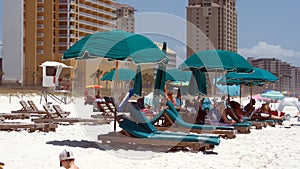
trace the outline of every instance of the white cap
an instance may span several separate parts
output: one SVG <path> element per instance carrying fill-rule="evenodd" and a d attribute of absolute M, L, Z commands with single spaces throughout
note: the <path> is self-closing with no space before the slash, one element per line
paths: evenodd
<path fill-rule="evenodd" d="M 62 166 L 61 162 L 62 160 L 75 159 L 75 158 L 72 151 L 68 150 L 64 149 L 66 150 L 64 150 L 59 154 L 60 166 Z"/>

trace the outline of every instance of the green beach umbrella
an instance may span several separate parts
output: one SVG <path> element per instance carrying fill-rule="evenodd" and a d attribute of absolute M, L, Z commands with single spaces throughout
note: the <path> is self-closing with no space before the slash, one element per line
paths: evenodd
<path fill-rule="evenodd" d="M 119 30 L 112 30 L 114 31 L 102 32 L 98 32 L 84 37 L 78 41 L 65 52 L 62 58 L 63 60 L 75 58 L 76 59 L 84 59 L 100 57 L 105 58 L 112 60 L 119 60 L 123 61 L 125 60 L 129 60 L 137 64 L 144 63 L 156 63 L 163 62 L 168 60 L 167 56 L 158 48 L 156 44 L 146 37 L 142 35 L 123 31 Z"/>
<path fill-rule="evenodd" d="M 170 69 L 172 70 L 167 70 L 166 73 L 166 80 L 173 81 L 189 81 L 191 77 L 192 73 L 191 71 L 183 71 L 176 69 Z"/>
<path fill-rule="evenodd" d="M 118 80 L 125 81 L 135 80 L 134 79 L 136 73 L 132 70 L 125 68 L 120 68 L 118 71 Z M 111 71 L 104 75 L 101 79 L 101 81 L 106 81 L 104 80 L 111 81 L 116 80 L 116 70 L 111 70 Z"/>
<path fill-rule="evenodd" d="M 178 69 L 183 70 L 194 70 L 199 69 L 203 72 L 205 72 L 213 70 L 230 71 L 243 72 L 251 72 L 253 69 L 252 65 L 242 56 L 236 53 L 228 51 L 220 50 L 204 50 L 206 51 L 201 51 L 190 56 L 180 65 Z"/>
<path fill-rule="evenodd" d="M 84 37 L 78 41 L 73 45 L 66 51 L 64 53 L 62 60 L 73 59 L 88 59 L 101 57 L 110 60 L 116 60 L 116 67 L 115 65 L 116 73 L 116 85 L 118 82 L 118 61 L 130 61 L 136 64 L 149 63 L 168 63 L 168 58 L 165 53 L 160 50 L 156 44 L 146 37 L 142 35 L 123 31 L 119 30 L 112 30 L 114 31 L 100 32 L 95 33 Z M 115 112 L 114 123 L 114 131 L 116 131 L 116 114 Z"/>
<path fill-rule="evenodd" d="M 254 67 L 253 70 L 253 72 L 249 73 L 244 73 L 230 72 L 228 73 L 219 80 L 218 83 L 237 84 L 248 84 L 253 83 L 254 85 L 259 84 L 261 84 L 265 82 L 269 82 L 272 83 L 278 80 L 278 79 L 275 75 L 268 71 L 264 69 Z"/>
<path fill-rule="evenodd" d="M 280 100 L 284 98 L 284 95 L 278 91 L 277 91 L 271 90 L 273 91 L 269 91 L 265 93 L 260 94 L 261 97 L 272 99 L 276 100 Z"/>
<path fill-rule="evenodd" d="M 266 83 L 273 83 L 277 81 L 278 79 L 275 75 L 268 71 L 264 69 L 254 67 L 252 72 L 250 73 L 244 73 L 230 72 L 218 80 L 218 83 L 221 84 L 233 85 L 236 84 L 244 84 L 250 86 L 250 95 L 252 98 L 252 86 L 261 86 L 265 84 Z"/>
<path fill-rule="evenodd" d="M 158 68 L 157 70 L 155 82 L 154 87 L 154 96 L 160 96 L 160 95 L 164 97 L 164 89 L 166 78 L 166 65 L 164 64 L 158 64 Z M 167 43 L 165 42 L 163 42 L 162 52 L 166 53 L 167 47 Z"/>
<path fill-rule="evenodd" d="M 201 70 L 194 70 L 192 73 L 192 74 L 191 78 L 189 82 L 189 86 L 188 93 L 191 95 L 197 95 L 201 94 L 203 95 L 207 95 L 206 78 L 206 77 L 205 73 L 200 71 Z"/>
<path fill-rule="evenodd" d="M 249 72 L 253 71 L 253 68 L 251 64 L 242 56 L 234 52 L 227 51 L 223 50 L 204 50 L 206 51 L 201 51 L 194 54 L 189 57 L 181 64 L 180 64 L 178 69 L 187 71 L 190 70 L 194 72 L 195 71 L 207 72 L 210 71 L 228 71 L 245 72 Z M 206 83 L 205 86 L 199 87 L 198 88 L 204 90 L 198 92 L 203 93 L 203 91 L 208 91 L 203 89 L 206 88 Z M 196 80 L 197 85 L 204 85 L 203 82 L 197 81 Z M 193 89 L 191 89 L 191 93 Z"/>
<path fill-rule="evenodd" d="M 137 68 L 137 70 L 135 74 L 134 81 L 133 94 L 135 94 L 141 96 L 142 90 L 142 78 L 140 65 L 138 65 Z"/>

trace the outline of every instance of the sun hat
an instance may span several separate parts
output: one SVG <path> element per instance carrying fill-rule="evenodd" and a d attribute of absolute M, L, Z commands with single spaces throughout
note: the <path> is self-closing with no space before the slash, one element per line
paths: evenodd
<path fill-rule="evenodd" d="M 64 149 L 59 155 L 60 165 L 61 167 L 62 165 L 61 161 L 64 160 L 66 160 L 75 159 L 75 158 L 72 151 Z"/>

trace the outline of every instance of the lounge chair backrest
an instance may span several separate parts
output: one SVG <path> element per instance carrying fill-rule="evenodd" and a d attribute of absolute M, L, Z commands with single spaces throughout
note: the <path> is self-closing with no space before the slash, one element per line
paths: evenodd
<path fill-rule="evenodd" d="M 126 131 L 131 130 L 132 132 L 132 130 L 146 133 L 150 133 L 150 132 L 140 125 L 133 121 L 129 119 L 124 115 L 118 115 L 117 117 L 120 127 L 126 130 Z"/>
<path fill-rule="evenodd" d="M 112 113 L 108 107 L 105 102 L 97 102 L 97 104 L 100 110 L 101 111 L 105 114 L 108 115 L 112 115 L 113 113 L 113 111 Z"/>
<path fill-rule="evenodd" d="M 47 113 L 48 116 L 52 118 L 56 118 L 59 117 L 59 116 L 53 108 L 48 104 L 44 104 L 43 107 Z"/>
<path fill-rule="evenodd" d="M 180 126 L 188 128 L 199 129 L 205 129 L 209 130 L 220 129 L 231 130 L 234 128 L 223 126 L 215 126 L 205 125 L 193 124 L 185 122 L 181 116 L 175 108 L 171 102 L 167 102 L 167 106 L 170 108 L 165 110 L 168 115 L 174 122 Z"/>
<path fill-rule="evenodd" d="M 38 111 L 38 109 L 34 102 L 31 100 L 29 100 L 28 103 L 33 111 Z"/>
<path fill-rule="evenodd" d="M 130 114 L 134 120 L 138 123 L 148 131 L 151 132 L 155 132 L 156 130 L 156 129 L 147 118 L 144 114 L 144 113 L 138 110 L 132 106 L 129 108 Z"/>
<path fill-rule="evenodd" d="M 24 100 L 21 100 L 20 103 L 25 111 L 32 111 L 32 110 Z"/>
<path fill-rule="evenodd" d="M 58 105 L 53 105 L 53 107 L 56 112 L 60 117 L 65 118 L 67 116 L 65 111 L 63 111 L 61 107 Z"/>
<path fill-rule="evenodd" d="M 172 103 L 173 102 L 167 101 L 167 103 L 166 104 L 171 111 L 175 113 L 173 114 L 177 116 L 177 118 L 181 118 L 181 117 L 175 107 Z"/>

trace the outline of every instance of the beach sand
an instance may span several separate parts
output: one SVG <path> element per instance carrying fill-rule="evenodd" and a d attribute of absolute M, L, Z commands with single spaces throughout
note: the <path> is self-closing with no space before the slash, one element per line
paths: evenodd
<path fill-rule="evenodd" d="M 141 151 L 107 148 L 100 147 L 96 142 L 97 135 L 113 131 L 113 123 L 102 125 L 89 125 L 77 123 L 73 125 L 59 125 L 55 132 L 37 132 L 29 133 L 26 131 L 0 131 L 0 162 L 5 163 L 4 169 L 19 169 L 23 168 L 38 169 L 42 168 L 47 169 L 60 168 L 59 163 L 58 156 L 61 151 L 66 148 L 72 150 L 76 158 L 75 162 L 80 169 L 89 169 L 93 168 L 100 169 L 121 168 L 125 169 L 138 168 L 148 169 L 159 168 L 170 168 L 174 169 L 185 168 L 267 168 L 298 168 L 300 161 L 300 126 L 285 127 L 292 123 L 298 123 L 294 118 L 290 121 L 284 122 L 284 126 L 266 127 L 261 130 L 251 129 L 251 134 L 238 134 L 236 138 L 232 139 L 221 139 L 221 144 L 214 149 L 215 154 L 207 154 L 181 151 L 172 153 L 157 152 L 151 151 Z M 21 97 L 2 95 L 0 98 L 0 112 L 4 113 L 8 113 L 12 110 L 17 110 L 21 108 L 19 100 L 33 100 L 41 110 L 42 106 L 39 95 L 30 95 Z M 60 104 L 63 109 L 67 111 L 72 111 L 70 117 L 80 117 L 89 118 L 91 114 L 96 114 L 91 111 L 91 106 L 83 105 L 83 100 L 79 99 L 67 105 Z"/>

